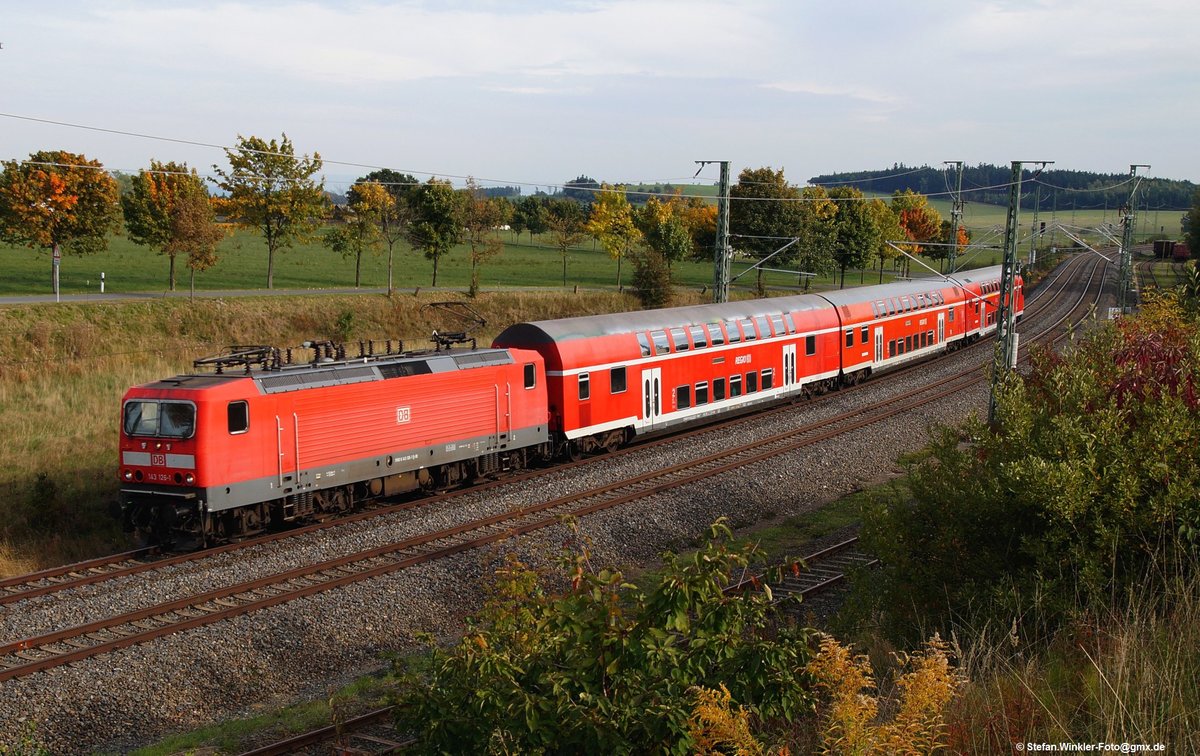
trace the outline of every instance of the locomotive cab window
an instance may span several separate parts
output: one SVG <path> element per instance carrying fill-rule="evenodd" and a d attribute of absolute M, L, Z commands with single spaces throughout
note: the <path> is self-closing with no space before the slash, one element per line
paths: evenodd
<path fill-rule="evenodd" d="M 814 335 L 810 335 L 805 337 L 805 352 L 806 356 L 813 356 L 816 352 L 816 340 Z"/>
<path fill-rule="evenodd" d="M 247 432 L 249 424 L 248 405 L 248 401 L 234 401 L 228 403 L 227 410 L 227 425 L 229 434 L 241 434 Z"/>
<path fill-rule="evenodd" d="M 586 400 L 590 398 L 590 378 L 589 373 L 580 373 L 578 377 L 578 396 L 579 400 Z"/>
<path fill-rule="evenodd" d="M 532 389 L 536 387 L 536 369 L 534 363 L 528 363 L 523 366 L 524 389 Z"/>
<path fill-rule="evenodd" d="M 190 438 L 194 432 L 196 411 L 194 405 L 189 402 L 167 402 L 131 400 L 124 407 L 123 427 L 127 435 L 164 437 L 169 438 Z"/>
<path fill-rule="evenodd" d="M 623 366 L 610 369 L 610 393 L 615 394 L 624 393 L 627 389 L 627 385 L 626 368 Z"/>

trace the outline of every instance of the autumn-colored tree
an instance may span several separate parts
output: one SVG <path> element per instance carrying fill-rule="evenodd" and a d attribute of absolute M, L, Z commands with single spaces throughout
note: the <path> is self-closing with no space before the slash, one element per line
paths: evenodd
<path fill-rule="evenodd" d="M 41 151 L 32 154 L 26 161 L 5 161 L 0 176 L 0 239 L 8 243 L 38 249 L 58 249 L 67 254 L 82 254 L 107 249 L 107 234 L 117 229 L 120 219 L 117 184 L 98 161 L 64 151 Z"/>
<path fill-rule="evenodd" d="M 202 184 L 184 186 L 176 199 L 170 221 L 170 238 L 164 247 L 164 253 L 174 259 L 180 255 L 185 256 L 185 263 L 189 270 L 189 280 L 190 292 L 194 295 L 196 273 L 209 269 L 219 261 L 215 250 L 226 234 L 225 229 L 216 222 L 214 209 L 207 192 Z"/>
<path fill-rule="evenodd" d="M 911 254 L 918 255 L 925 251 L 920 242 L 934 242 L 939 239 L 941 228 L 941 217 L 937 210 L 928 204 L 928 198 L 911 190 L 893 192 L 891 204 L 893 212 L 897 215 L 901 227 L 904 231 L 905 237 L 912 244 L 901 247 Z M 906 257 L 905 272 L 908 268 Z"/>
<path fill-rule="evenodd" d="M 644 245 L 660 254 L 670 270 L 673 263 L 688 258 L 692 253 L 692 237 L 683 218 L 678 211 L 681 205 L 677 197 L 671 197 L 664 201 L 652 196 L 634 215 L 634 220 L 642 234 Z"/>
<path fill-rule="evenodd" d="M 496 235 L 496 229 L 503 223 L 505 212 L 504 207 L 510 204 L 502 198 L 490 198 L 486 196 L 474 178 L 469 177 L 463 199 L 463 226 L 469 253 L 470 275 L 468 294 L 473 298 L 478 295 L 480 269 L 483 263 L 500 254 L 503 249 L 503 242 Z"/>
<path fill-rule="evenodd" d="M 845 286 L 845 270 L 865 267 L 880 242 L 880 231 L 874 214 L 861 191 L 855 188 L 843 186 L 829 190 L 829 197 L 837 203 L 837 212 L 832 221 L 834 233 L 833 256 L 840 271 L 840 288 Z"/>
<path fill-rule="evenodd" d="M 682 199 L 682 203 L 677 211 L 692 239 L 692 255 L 694 259 L 711 260 L 715 250 L 718 210 L 716 204 L 701 197 L 689 196 Z"/>
<path fill-rule="evenodd" d="M 320 225 L 327 203 L 324 193 L 324 181 L 316 182 L 312 177 L 323 167 L 319 154 L 297 158 L 291 140 L 284 134 L 281 141 L 238 136 L 237 148 L 225 150 L 231 167 L 227 171 L 214 164 L 218 179 L 210 179 L 228 194 L 223 207 L 235 222 L 262 235 L 268 248 L 267 288 L 273 288 L 275 253 L 292 245 L 294 241 L 309 238 Z"/>
<path fill-rule="evenodd" d="M 409 240 L 414 248 L 423 251 L 425 257 L 433 263 L 432 285 L 436 287 L 440 260 L 460 241 L 462 234 L 462 206 L 461 195 L 455 191 L 449 181 L 441 180 L 431 177 L 412 197 L 412 218 L 408 232 Z"/>
<path fill-rule="evenodd" d="M 938 238 L 939 246 L 931 248 L 928 253 L 930 257 L 939 261 L 939 270 L 945 261 L 960 256 L 965 248 L 970 244 L 970 233 L 966 227 L 962 225 L 958 226 L 956 238 L 952 238 L 951 222 L 942 220 Z"/>
<path fill-rule="evenodd" d="M 575 201 L 564 199 L 553 199 L 546 205 L 547 225 L 552 237 L 553 244 L 559 251 L 562 263 L 562 278 L 563 286 L 567 286 L 567 274 L 568 252 L 571 247 L 585 240 L 585 227 L 586 219 L 582 207 Z"/>
<path fill-rule="evenodd" d="M 415 177 L 389 169 L 380 169 L 367 174 L 358 180 L 356 184 L 374 183 L 384 188 L 392 198 L 392 203 L 383 203 L 378 218 L 380 236 L 387 248 L 387 287 L 389 297 L 393 294 L 394 245 L 407 235 L 408 227 L 412 217 L 412 204 L 414 195 L 420 188 L 421 184 Z"/>
<path fill-rule="evenodd" d="M 169 260 L 168 281 L 170 291 L 176 289 L 176 261 L 179 254 L 187 255 L 190 249 L 202 248 L 213 239 L 220 240 L 225 234 L 216 225 L 203 181 L 194 170 L 183 164 L 151 160 L 149 168 L 130 177 L 130 188 L 121 198 L 128 236 L 134 243 L 156 249 Z M 182 224 L 174 221 L 182 203 L 194 205 L 185 211 L 188 217 Z M 176 236 L 181 231 L 195 232 L 199 236 L 191 242 Z"/>
<path fill-rule="evenodd" d="M 587 232 L 597 239 L 602 247 L 617 263 L 617 279 L 618 291 L 623 290 L 622 273 L 622 263 L 642 237 L 633 219 L 633 209 L 628 200 L 624 188 L 614 187 L 603 183 L 591 206 L 590 216 L 586 225 Z"/>
<path fill-rule="evenodd" d="M 361 287 L 361 262 L 364 252 L 378 252 L 383 242 L 381 228 L 383 215 L 395 207 L 395 199 L 382 185 L 375 183 L 356 183 L 349 189 L 345 221 L 341 226 L 328 230 L 324 236 L 324 242 L 330 249 L 346 258 L 353 257 L 355 261 L 355 288 Z"/>

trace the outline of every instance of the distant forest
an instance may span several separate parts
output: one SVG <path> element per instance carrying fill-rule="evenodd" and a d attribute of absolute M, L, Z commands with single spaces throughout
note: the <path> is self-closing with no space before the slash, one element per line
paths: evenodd
<path fill-rule="evenodd" d="M 1040 210 L 1065 209 L 1119 208 L 1127 203 L 1132 185 L 1127 174 L 1106 174 L 1082 171 L 1048 170 L 1038 173 L 1027 170 L 1023 172 L 1021 208 L 1032 209 L 1038 202 Z M 887 194 L 908 189 L 941 199 L 949 199 L 955 185 L 956 171 L 950 167 L 912 167 L 896 163 L 890 169 L 839 173 L 811 177 L 809 183 L 817 185 L 851 185 L 863 191 Z M 1011 167 L 981 164 L 964 168 L 962 197 L 965 201 L 1007 205 Z M 1198 185 L 1191 182 L 1146 177 L 1138 188 L 1137 210 L 1188 210 Z"/>

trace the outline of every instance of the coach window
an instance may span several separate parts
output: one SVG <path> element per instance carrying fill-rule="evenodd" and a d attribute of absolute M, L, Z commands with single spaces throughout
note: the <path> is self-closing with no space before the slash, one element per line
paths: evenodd
<path fill-rule="evenodd" d="M 746 394 L 758 392 L 758 372 L 751 371 L 746 374 Z"/>
<path fill-rule="evenodd" d="M 641 352 L 641 357 L 646 357 L 651 356 L 651 349 L 649 340 L 645 333 L 637 333 L 637 339 Z"/>
<path fill-rule="evenodd" d="M 232 401 L 227 406 L 227 425 L 229 434 L 238 434 L 245 433 L 248 429 L 249 422 L 248 411 L 248 403 L 245 401 Z"/>
<path fill-rule="evenodd" d="M 650 332 L 650 336 L 655 348 L 656 355 L 663 355 L 669 353 L 669 344 L 666 332 L 662 330 L 659 330 Z"/>
<path fill-rule="evenodd" d="M 769 323 L 769 318 L 766 316 L 758 316 L 755 320 L 761 338 L 770 338 L 772 334 Z"/>
<path fill-rule="evenodd" d="M 691 326 L 689 330 L 693 345 L 697 349 L 703 348 L 707 346 L 707 334 L 703 326 Z"/>
<path fill-rule="evenodd" d="M 929 344 L 932 345 L 936 343 L 935 335 L 932 330 L 927 332 L 927 339 Z"/>
<path fill-rule="evenodd" d="M 687 336 L 684 328 L 679 327 L 670 329 L 670 335 L 676 352 L 688 351 L 689 347 Z"/>
<path fill-rule="evenodd" d="M 896 355 L 896 340 L 891 340 L 888 344 L 888 358 L 892 357 Z"/>
<path fill-rule="evenodd" d="M 910 336 L 905 337 L 905 352 L 910 352 L 913 348 L 913 338 L 910 334 Z"/>
<path fill-rule="evenodd" d="M 726 399 L 726 384 L 724 378 L 718 378 L 713 381 L 712 387 L 713 389 L 713 401 L 719 401 Z"/>
<path fill-rule="evenodd" d="M 745 342 L 754 340 L 758 337 L 755 331 L 752 319 L 745 319 L 740 322 Z"/>
<path fill-rule="evenodd" d="M 617 394 L 625 392 L 627 388 L 626 368 L 623 366 L 610 369 L 610 394 Z"/>
<path fill-rule="evenodd" d="M 528 363 L 523 366 L 524 378 L 524 389 L 531 389 L 536 387 L 536 369 L 534 363 Z"/>
<path fill-rule="evenodd" d="M 688 385 L 678 386 L 676 390 L 676 397 L 677 409 L 688 409 L 691 405 L 691 387 Z"/>
<path fill-rule="evenodd" d="M 580 373 L 578 377 L 578 396 L 579 400 L 588 400 L 590 397 L 590 378 L 589 373 Z"/>
<path fill-rule="evenodd" d="M 762 371 L 762 386 L 763 390 L 769 390 L 773 388 L 773 382 L 774 372 L 773 368 L 767 368 Z"/>
<path fill-rule="evenodd" d="M 860 343 L 867 344 L 869 340 L 869 327 L 861 327 Z"/>
<path fill-rule="evenodd" d="M 854 344 L 854 334 L 853 329 L 845 330 L 845 347 L 852 347 Z"/>
<path fill-rule="evenodd" d="M 805 352 L 806 356 L 813 356 L 816 352 L 816 340 L 814 335 L 805 336 Z"/>
<path fill-rule="evenodd" d="M 719 346 L 725 344 L 725 338 L 723 333 L 719 324 L 708 324 L 707 329 L 712 346 Z"/>
<path fill-rule="evenodd" d="M 789 334 L 793 334 L 797 332 L 792 313 L 789 312 L 784 314 L 784 319 L 786 327 L 786 332 Z"/>
<path fill-rule="evenodd" d="M 726 331 L 728 335 L 728 340 L 730 344 L 741 342 L 741 334 L 735 321 L 726 321 Z"/>
<path fill-rule="evenodd" d="M 709 386 L 707 382 L 703 382 L 695 384 L 695 401 L 697 407 L 708 403 L 709 399 Z"/>
<path fill-rule="evenodd" d="M 742 376 L 739 374 L 730 377 L 729 382 L 729 392 L 731 397 L 737 397 L 742 395 Z"/>
<path fill-rule="evenodd" d="M 872 302 L 871 305 L 873 313 L 873 318 L 879 318 L 879 313 L 877 305 L 875 302 Z"/>
<path fill-rule="evenodd" d="M 955 322 L 955 311 L 953 307 L 948 309 L 948 322 Z"/>

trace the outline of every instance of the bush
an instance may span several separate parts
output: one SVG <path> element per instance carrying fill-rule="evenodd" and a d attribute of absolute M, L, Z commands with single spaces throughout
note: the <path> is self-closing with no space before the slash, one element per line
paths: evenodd
<path fill-rule="evenodd" d="M 660 308 L 668 304 L 671 298 L 672 288 L 670 276 L 670 269 L 663 255 L 651 249 L 643 249 L 631 255 L 634 263 L 634 273 L 633 280 L 637 296 L 644 309 Z"/>

